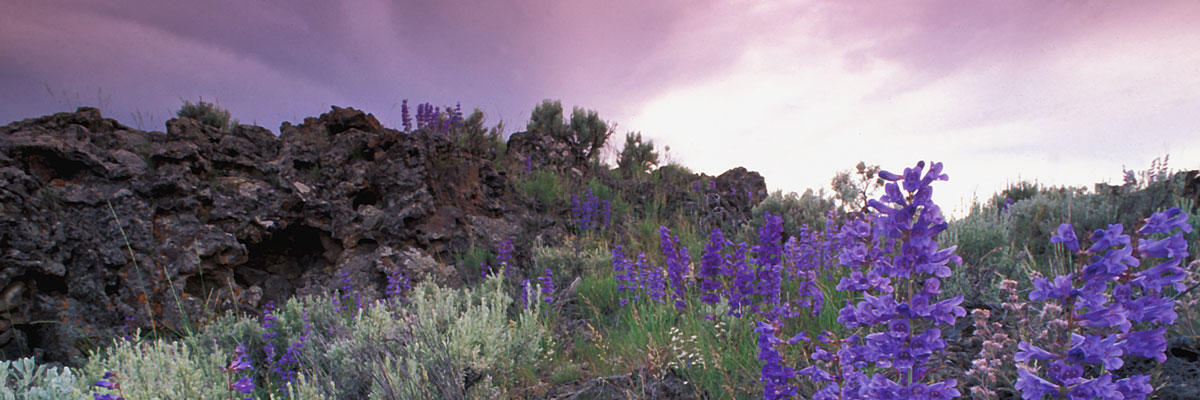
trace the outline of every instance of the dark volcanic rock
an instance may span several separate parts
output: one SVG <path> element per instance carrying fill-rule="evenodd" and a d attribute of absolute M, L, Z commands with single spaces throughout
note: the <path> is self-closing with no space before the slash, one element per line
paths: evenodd
<path fill-rule="evenodd" d="M 506 217 L 506 179 L 490 162 L 457 150 L 447 137 L 422 131 L 409 135 L 382 127 L 373 116 L 351 108 L 334 107 L 332 111 L 295 126 L 284 122 L 277 137 L 262 127 L 241 125 L 227 135 L 187 117 L 167 121 L 167 133 L 138 131 L 104 118 L 93 108 L 21 121 L 0 128 L 0 309 L 0 359 L 36 354 L 45 361 L 80 362 L 77 344 L 113 336 L 130 316 L 134 327 L 178 327 L 184 321 L 174 300 L 176 294 L 193 323 L 224 307 L 254 310 L 267 301 L 280 302 L 295 294 L 319 293 L 348 279 L 366 295 L 380 293 L 392 268 L 402 268 L 410 275 L 456 285 L 461 279 L 446 261 L 475 241 L 490 246 L 503 237 L 521 236 L 522 222 Z"/>
<path fill-rule="evenodd" d="M 493 248 L 502 240 L 542 238 L 551 244 L 565 235 L 569 210 L 548 208 L 511 193 L 507 176 L 493 167 L 497 163 L 557 171 L 578 185 L 597 176 L 623 191 L 639 194 L 629 201 L 644 204 L 655 190 L 639 190 L 644 180 L 621 181 L 573 159 L 567 146 L 548 137 L 525 133 L 513 134 L 504 160 L 493 160 L 495 153 L 472 151 L 453 137 L 421 129 L 408 134 L 383 127 L 373 116 L 351 108 L 333 107 L 330 112 L 296 125 L 282 123 L 278 136 L 259 126 L 237 125 L 228 134 L 186 117 L 168 120 L 165 133 L 130 129 L 90 108 L 15 122 L 0 128 L 0 359 L 36 355 L 40 361 L 79 364 L 81 345 L 100 342 L 121 333 L 122 327 L 176 331 L 186 323 L 202 323 L 226 309 L 255 312 L 269 301 L 280 303 L 293 295 L 320 294 L 348 282 L 367 299 L 381 295 L 389 274 L 401 268 L 408 276 L 456 286 L 466 280 L 453 265 L 454 257 L 470 247 Z M 706 227 L 746 220 L 753 205 L 767 196 L 764 182 L 758 174 L 739 167 L 714 178 L 679 170 L 663 181 L 669 206 L 722 213 Z M 712 203 L 689 192 L 698 180 L 712 181 Z M 517 249 L 517 259 L 528 258 L 529 249 Z"/>

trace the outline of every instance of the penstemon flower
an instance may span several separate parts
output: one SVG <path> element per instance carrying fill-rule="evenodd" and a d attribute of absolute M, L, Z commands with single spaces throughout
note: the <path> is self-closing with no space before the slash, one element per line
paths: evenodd
<path fill-rule="evenodd" d="M 764 362 L 760 375 L 760 379 L 764 384 L 764 392 L 763 399 L 786 399 L 797 394 L 797 389 L 788 382 L 797 374 L 791 367 L 787 366 L 785 361 L 776 347 L 785 343 L 775 335 L 779 329 L 775 323 L 758 322 L 755 331 L 758 335 L 758 360 Z"/>
<path fill-rule="evenodd" d="M 724 267 L 724 259 L 721 254 L 725 245 L 725 239 L 720 228 L 715 228 L 710 235 L 710 240 L 701 259 L 701 268 L 696 272 L 700 279 L 701 301 L 707 304 L 717 304 L 720 299 L 720 293 L 722 286 L 720 279 L 721 272 Z"/>
<path fill-rule="evenodd" d="M 1020 341 L 1014 358 L 1019 367 L 1016 387 L 1025 399 L 1060 398 L 1143 399 L 1153 391 L 1147 375 L 1118 376 L 1112 372 L 1121 368 L 1125 354 L 1155 359 L 1161 363 L 1166 360 L 1165 327 L 1175 322 L 1174 299 L 1163 294 L 1164 286 L 1183 291 L 1181 282 L 1187 274 L 1180 265 L 1187 254 L 1187 244 L 1181 233 L 1192 231 L 1179 207 L 1147 217 L 1137 240 L 1123 233 L 1123 225 L 1115 224 L 1096 230 L 1089 238 L 1093 244 L 1082 251 L 1071 224 L 1061 224 L 1052 240 L 1088 259 L 1087 263 L 1074 272 L 1049 279 L 1038 277 L 1033 279 L 1034 289 L 1029 295 L 1029 300 L 1046 302 L 1046 309 L 1060 316 L 1052 325 L 1064 328 L 1062 334 L 1050 334 L 1041 342 Z M 1138 271 L 1133 270 L 1149 259 L 1163 260 L 1151 267 Z M 1044 372 L 1037 371 L 1039 365 L 1047 368 Z"/>
<path fill-rule="evenodd" d="M 687 282 L 683 279 L 688 273 L 688 266 L 690 263 L 690 257 L 687 248 L 678 248 L 678 237 L 670 235 L 670 230 L 664 226 L 660 226 L 660 230 L 661 248 L 666 257 L 666 271 L 676 299 L 675 306 L 681 309 L 686 307 L 686 288 Z"/>
<path fill-rule="evenodd" d="M 755 273 L 756 279 L 755 291 L 760 300 L 754 307 L 761 306 L 761 311 L 769 320 L 776 320 L 780 318 L 789 316 L 790 312 L 787 305 L 780 302 L 783 273 L 782 266 L 783 250 L 781 245 L 782 219 L 767 212 L 764 215 L 764 224 L 759 231 L 758 244 L 752 247 L 756 255 L 755 259 L 756 269 Z"/>
<path fill-rule="evenodd" d="M 901 176 L 883 170 L 878 175 L 887 182 L 882 198 L 867 202 L 874 214 L 852 219 L 842 226 L 840 237 L 848 243 L 840 249 L 839 262 L 860 273 L 843 279 L 838 289 L 860 291 L 863 298 L 856 303 L 848 302 L 841 310 L 837 321 L 849 328 L 865 331 L 842 340 L 835 354 L 824 350 L 812 353 L 815 361 L 839 360 L 840 370 L 831 371 L 816 364 L 801 371 L 824 387 L 818 392 L 820 398 L 913 399 L 949 399 L 960 395 L 954 379 L 930 382 L 928 362 L 934 354 L 946 348 L 938 325 L 952 325 L 957 318 L 965 315 L 960 296 L 939 301 L 940 279 L 951 275 L 947 263 L 953 259 L 953 248 L 939 249 L 935 238 L 947 226 L 937 205 L 932 202 L 932 182 L 947 179 L 940 163 L 932 163 L 927 172 L 923 161 L 912 168 L 906 168 Z"/>
<path fill-rule="evenodd" d="M 621 306 L 627 305 L 630 297 L 635 296 L 638 289 L 639 282 L 637 273 L 633 269 L 633 263 L 625 257 L 621 246 L 617 245 L 611 250 L 614 278 L 617 282 L 617 289 L 621 296 L 619 300 Z"/>
<path fill-rule="evenodd" d="M 732 252 L 727 258 L 725 263 L 726 267 L 725 274 L 733 284 L 727 286 L 725 295 L 730 306 L 729 315 L 741 317 L 746 310 L 752 310 L 753 301 L 752 297 L 755 289 L 754 274 L 746 260 L 746 253 L 747 249 L 744 243 L 737 243 Z"/>
<path fill-rule="evenodd" d="M 543 296 L 542 298 L 545 303 L 553 303 L 555 299 L 554 298 L 555 288 L 552 275 L 552 271 L 550 268 L 546 268 L 543 275 L 538 278 L 541 285 L 541 292 Z"/>
<path fill-rule="evenodd" d="M 109 371 L 103 375 L 102 379 L 96 381 L 94 385 L 111 391 L 113 390 L 117 391 L 117 394 L 108 393 L 102 394 L 97 392 L 93 392 L 93 400 L 125 400 L 124 395 L 116 373 Z"/>

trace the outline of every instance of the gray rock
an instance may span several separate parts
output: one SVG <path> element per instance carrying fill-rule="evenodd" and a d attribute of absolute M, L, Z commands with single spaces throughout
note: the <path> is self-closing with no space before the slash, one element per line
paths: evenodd
<path fill-rule="evenodd" d="M 281 302 L 297 293 L 320 293 L 341 286 L 344 274 L 365 297 L 380 296 L 390 269 L 396 266 L 413 278 L 424 277 L 449 285 L 463 282 L 452 265 L 453 255 L 467 248 L 473 239 L 501 226 L 506 235 L 520 235 L 520 223 L 500 223 L 509 203 L 506 179 L 492 168 L 492 161 L 457 152 L 448 138 L 422 131 L 411 135 L 383 128 L 373 116 L 351 108 L 334 107 L 331 112 L 298 125 L 282 124 L 279 138 L 260 126 L 239 125 L 228 134 L 185 117 L 167 121 L 167 133 L 138 131 L 102 116 L 92 108 L 15 122 L 0 128 L 0 282 L 0 288 L 10 288 L 9 313 L 0 323 L 0 352 L 6 359 L 39 353 L 45 361 L 78 364 L 82 359 L 75 343 L 98 342 L 117 334 L 126 317 L 136 317 L 135 327 L 148 327 L 151 321 L 177 329 L 185 320 L 200 321 L 225 308 L 253 310 L 269 301 Z M 189 317 L 174 310 L 177 294 Z"/>

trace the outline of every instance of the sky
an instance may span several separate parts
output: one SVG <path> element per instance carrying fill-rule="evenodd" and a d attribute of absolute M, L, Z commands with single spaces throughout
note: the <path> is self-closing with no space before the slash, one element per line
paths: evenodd
<path fill-rule="evenodd" d="M 625 133 L 636 131 L 653 140 L 666 159 L 712 175 L 740 165 L 763 174 L 770 190 L 795 191 L 827 187 L 830 177 L 862 160 L 896 172 L 921 160 L 942 161 L 951 181 L 935 186 L 935 200 L 954 213 L 1018 180 L 1087 187 L 1096 182 L 1121 183 L 1122 169 L 1146 170 L 1154 159 L 1169 155 L 1171 169 L 1200 169 L 1200 23 L 1200 2 L 1000 1 L 656 1 L 342 1 L 219 0 L 203 1 L 119 0 L 7 0 L 0 25 L 0 123 L 97 105 L 106 116 L 145 130 L 160 130 L 185 100 L 215 101 L 241 121 L 277 131 L 280 123 L 319 115 L 335 105 L 370 111 L 386 126 L 400 127 L 400 101 L 480 108 L 491 125 L 503 120 L 508 132 L 523 130 L 532 108 L 544 99 L 560 99 L 566 108 L 587 107 L 617 127 L 611 143 L 620 147 Z"/>

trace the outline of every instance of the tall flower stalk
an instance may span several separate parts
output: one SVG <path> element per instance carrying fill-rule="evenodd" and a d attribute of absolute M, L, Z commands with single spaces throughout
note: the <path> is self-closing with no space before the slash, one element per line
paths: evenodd
<path fill-rule="evenodd" d="M 1136 374 L 1121 376 L 1114 374 L 1124 363 L 1122 356 L 1132 355 L 1154 359 L 1161 363 L 1166 360 L 1165 329 L 1177 319 L 1173 298 L 1164 295 L 1164 288 L 1183 290 L 1182 281 L 1186 274 L 1180 264 L 1188 254 L 1183 232 L 1192 232 L 1185 215 L 1178 207 L 1148 217 L 1136 239 L 1124 233 L 1122 224 L 1115 224 L 1095 231 L 1089 238 L 1093 244 L 1082 250 L 1071 224 L 1061 224 L 1051 241 L 1062 245 L 1088 262 L 1073 272 L 1050 279 L 1038 277 L 1033 280 L 1034 290 L 1029 293 L 1029 300 L 1045 302 L 1045 309 L 1054 310 L 1057 318 L 1050 323 L 1059 329 L 1041 342 L 1021 341 L 1014 359 L 1018 363 L 1018 378 L 1015 386 L 1025 399 L 1059 398 L 1144 399 L 1153 391 L 1147 375 Z M 1141 270 L 1136 270 L 1148 259 L 1158 263 Z"/>
<path fill-rule="evenodd" d="M 833 399 L 947 399 L 959 396 L 955 380 L 933 381 L 928 363 L 933 355 L 946 349 L 940 326 L 953 324 L 957 317 L 965 316 L 961 296 L 939 300 L 941 279 L 950 276 L 949 261 L 957 258 L 953 255 L 954 247 L 940 250 L 935 237 L 947 227 L 939 208 L 932 200 L 932 182 L 948 179 L 939 163 L 932 163 L 927 172 L 923 161 L 905 171 L 900 175 L 881 170 L 879 176 L 887 182 L 884 196 L 868 202 L 872 215 L 850 220 L 842 229 L 843 238 L 856 243 L 842 249 L 839 262 L 859 271 L 839 282 L 838 289 L 861 292 L 861 298 L 856 303 L 848 301 L 841 310 L 837 321 L 858 332 L 840 341 L 836 353 L 814 352 L 813 359 L 836 359 L 841 370 L 828 371 L 818 363 L 801 371 L 823 387 L 816 398 Z"/>

